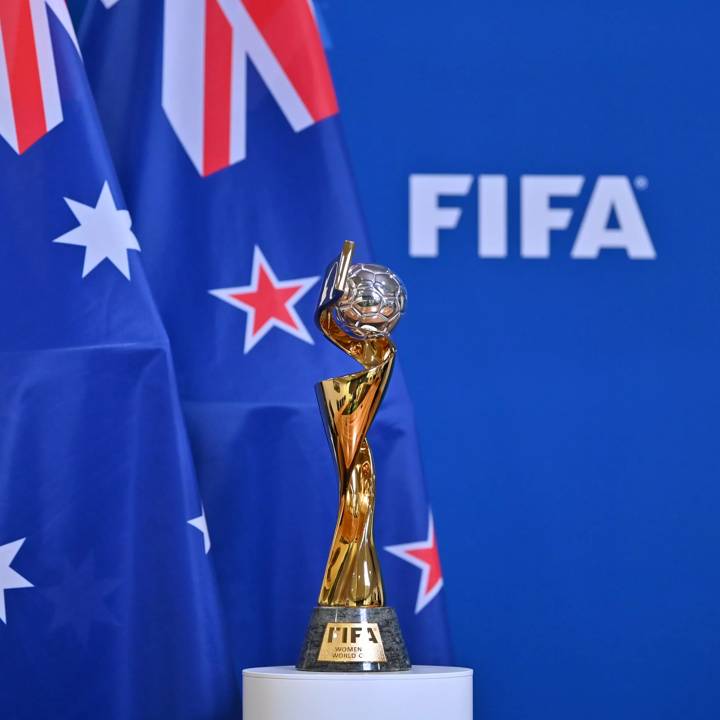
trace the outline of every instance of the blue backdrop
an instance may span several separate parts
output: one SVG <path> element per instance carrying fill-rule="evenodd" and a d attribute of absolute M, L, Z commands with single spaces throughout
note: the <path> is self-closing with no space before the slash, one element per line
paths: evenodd
<path fill-rule="evenodd" d="M 352 3 L 319 1 L 347 138 L 377 259 L 395 269 L 409 286 L 409 309 L 396 334 L 416 411 L 442 556 L 457 662 L 475 667 L 477 718 L 570 720 L 658 718 L 716 720 L 720 715 L 720 468 L 717 454 L 720 274 L 717 168 L 720 164 L 717 31 L 720 12 L 711 2 L 527 2 L 462 0 Z M 461 209 L 456 227 L 439 231 L 436 257 L 412 257 L 409 234 L 410 175 L 451 174 L 459 195 L 438 198 L 438 205 Z M 432 252 L 434 197 L 416 193 L 415 255 Z M 507 189 L 507 256 L 478 257 L 478 175 L 485 175 L 483 203 L 484 254 L 503 254 L 503 186 Z"/>

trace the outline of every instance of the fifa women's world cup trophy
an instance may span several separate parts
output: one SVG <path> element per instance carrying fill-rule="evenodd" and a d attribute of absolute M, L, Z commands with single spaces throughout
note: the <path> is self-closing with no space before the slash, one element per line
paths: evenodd
<path fill-rule="evenodd" d="M 339 476 L 339 513 L 318 602 L 313 612 L 297 668 L 303 670 L 326 671 L 393 671 L 410 669 L 410 664 L 395 611 L 385 605 L 382 579 L 373 536 L 373 521 L 375 501 L 375 470 L 366 435 L 381 402 L 392 372 L 396 349 L 389 335 L 405 309 L 406 293 L 401 281 L 388 268 L 366 264 L 350 265 L 354 243 L 346 241 L 341 253 L 326 271 L 321 297 L 316 312 L 316 322 L 326 337 L 362 365 L 364 369 L 358 372 L 321 381 L 315 386 L 322 417 L 337 465 Z"/>

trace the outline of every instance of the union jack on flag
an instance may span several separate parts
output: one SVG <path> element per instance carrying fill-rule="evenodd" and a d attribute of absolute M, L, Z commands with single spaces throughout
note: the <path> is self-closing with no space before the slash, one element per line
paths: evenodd
<path fill-rule="evenodd" d="M 65 0 L 0 0 L 0 122 L 0 134 L 17 153 L 21 154 L 51 130 L 62 122 L 63 114 L 48 16 L 48 12 L 52 12 L 63 26 L 77 48 L 77 42 Z"/>
<path fill-rule="evenodd" d="M 208 175 L 244 159 L 246 155 L 247 95 L 247 61 L 251 61 L 294 131 L 298 132 L 338 112 L 338 108 L 318 29 L 309 2 L 268 3 L 264 0 L 209 0 L 189 3 L 184 0 L 167 0 L 165 4 L 163 50 L 162 106 L 181 143 L 201 175 Z"/>

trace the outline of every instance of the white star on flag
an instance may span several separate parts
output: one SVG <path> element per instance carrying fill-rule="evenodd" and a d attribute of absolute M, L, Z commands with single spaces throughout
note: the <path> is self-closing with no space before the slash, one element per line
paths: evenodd
<path fill-rule="evenodd" d="M 279 281 L 259 247 L 255 246 L 253 256 L 253 264 L 250 284 L 245 286 L 229 287 L 209 290 L 210 294 L 247 313 L 243 353 L 247 354 L 273 327 L 277 328 L 309 344 L 313 344 L 313 340 L 294 307 L 296 304 L 319 279 L 318 276 Z"/>
<path fill-rule="evenodd" d="M 192 519 L 187 521 L 187 522 L 201 532 L 203 536 L 205 554 L 208 554 L 211 548 L 211 543 L 204 508 L 201 504 L 201 515 Z"/>
<path fill-rule="evenodd" d="M 141 251 L 136 237 L 131 230 L 131 219 L 128 210 L 118 210 L 113 199 L 107 180 L 103 185 L 96 206 L 86 205 L 70 198 L 64 198 L 80 225 L 74 229 L 54 239 L 52 242 L 85 247 L 84 263 L 82 275 L 83 279 L 106 258 L 130 281 L 128 250 Z"/>
<path fill-rule="evenodd" d="M 10 566 L 25 540 L 24 538 L 0 546 L 0 620 L 7 625 L 5 598 L 5 590 L 33 587 L 32 583 L 15 571 Z"/>

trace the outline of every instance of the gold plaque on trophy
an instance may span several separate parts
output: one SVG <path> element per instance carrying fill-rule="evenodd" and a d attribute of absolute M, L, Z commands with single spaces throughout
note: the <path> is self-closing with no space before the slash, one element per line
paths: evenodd
<path fill-rule="evenodd" d="M 334 662 L 386 662 L 385 654 L 379 628 L 377 623 L 332 623 L 327 625 L 318 657 L 319 661 Z"/>

